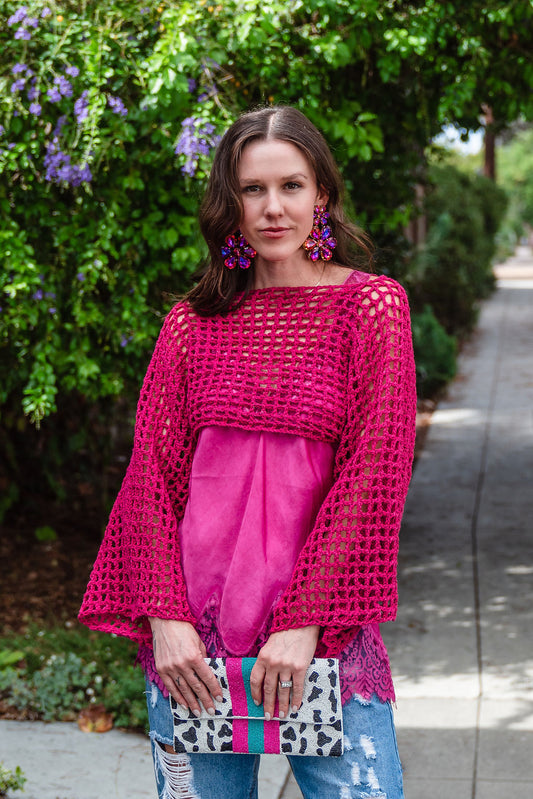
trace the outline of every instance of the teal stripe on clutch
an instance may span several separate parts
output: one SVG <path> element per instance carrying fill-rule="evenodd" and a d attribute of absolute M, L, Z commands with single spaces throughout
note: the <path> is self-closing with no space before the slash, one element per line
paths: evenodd
<path fill-rule="evenodd" d="M 264 752 L 264 709 L 262 705 L 256 706 L 252 698 L 250 686 L 250 677 L 252 669 L 256 661 L 256 658 L 242 658 L 242 675 L 245 688 L 248 710 L 248 715 L 252 717 L 260 717 L 256 720 L 248 720 L 248 749 L 249 753 L 260 753 Z"/>

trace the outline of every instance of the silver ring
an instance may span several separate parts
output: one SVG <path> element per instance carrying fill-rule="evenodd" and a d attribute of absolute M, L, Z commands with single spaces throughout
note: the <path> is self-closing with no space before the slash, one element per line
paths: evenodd
<path fill-rule="evenodd" d="M 285 681 L 281 681 L 280 679 L 279 684 L 280 688 L 284 689 L 289 688 L 291 688 L 293 685 L 293 681 L 291 680 Z"/>

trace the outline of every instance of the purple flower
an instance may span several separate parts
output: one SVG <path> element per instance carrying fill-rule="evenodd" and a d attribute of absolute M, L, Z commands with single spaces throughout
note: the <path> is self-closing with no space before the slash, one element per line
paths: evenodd
<path fill-rule="evenodd" d="M 73 166 L 71 170 L 70 181 L 70 185 L 75 187 L 79 186 L 83 183 L 89 183 L 92 179 L 92 174 L 87 163 L 82 166 Z"/>
<path fill-rule="evenodd" d="M 127 115 L 128 111 L 120 98 L 108 95 L 108 103 L 112 110 L 115 114 L 119 114 L 123 116 Z"/>
<path fill-rule="evenodd" d="M 45 292 L 45 298 L 54 299 L 56 298 L 56 294 L 53 292 Z"/>
<path fill-rule="evenodd" d="M 207 86 L 205 92 L 198 96 L 197 101 L 199 102 L 203 102 L 209 98 L 214 96 L 218 94 L 218 88 L 214 84 L 210 84 L 212 85 Z"/>
<path fill-rule="evenodd" d="M 21 6 L 8 20 L 8 27 L 23 21 L 27 15 L 27 6 Z"/>
<path fill-rule="evenodd" d="M 11 70 L 13 74 L 16 74 L 27 71 L 27 66 L 22 63 L 18 63 L 13 66 Z"/>
<path fill-rule="evenodd" d="M 41 18 L 45 18 L 51 15 L 52 12 L 51 12 L 50 8 L 46 7 L 42 10 L 41 14 Z"/>
<path fill-rule="evenodd" d="M 70 76 L 73 77 L 77 77 L 79 74 L 79 69 L 74 66 L 70 66 L 66 68 L 65 73 Z"/>
<path fill-rule="evenodd" d="M 14 143 L 8 143 L 7 147 L 9 151 L 10 150 L 13 150 L 15 148 L 16 144 Z"/>
<path fill-rule="evenodd" d="M 196 80 L 192 78 L 188 78 L 188 90 L 191 94 L 196 88 L 196 84 L 197 86 Z"/>
<path fill-rule="evenodd" d="M 46 168 L 45 179 L 56 184 L 66 183 L 74 187 L 80 186 L 83 182 L 90 182 L 92 178 L 91 172 L 87 164 L 80 166 L 71 164 L 71 156 L 61 151 L 58 146 L 56 140 L 46 145 L 46 154 L 43 160 L 44 165 Z"/>
<path fill-rule="evenodd" d="M 3 135 L 5 133 L 5 129 L 3 125 L 0 125 L 0 135 Z"/>
<path fill-rule="evenodd" d="M 215 128 L 213 124 L 209 122 L 205 122 L 200 118 L 188 117 L 182 121 L 182 131 L 175 147 L 175 153 L 178 155 L 185 155 L 186 159 L 185 163 L 181 168 L 182 173 L 192 177 L 196 172 L 198 165 L 199 157 L 209 155 L 211 148 L 215 147 L 221 137 L 213 136 Z"/>
<path fill-rule="evenodd" d="M 57 88 L 56 87 L 52 87 L 47 90 L 47 95 L 50 101 L 56 103 L 54 102 L 59 102 L 61 99 L 61 95 Z"/>
<path fill-rule="evenodd" d="M 30 104 L 29 109 L 30 113 L 36 116 L 38 116 L 41 114 L 42 108 L 40 104 L 35 102 Z"/>
<path fill-rule="evenodd" d="M 27 94 L 28 99 L 31 101 L 38 99 L 40 93 L 38 89 L 34 86 L 33 86 L 28 89 Z"/>
<path fill-rule="evenodd" d="M 35 17 L 27 17 L 24 24 L 31 27 L 36 28 L 38 25 L 39 20 Z"/>
<path fill-rule="evenodd" d="M 25 78 L 19 78 L 11 84 L 11 92 L 14 93 L 20 91 L 24 88 L 25 84 Z"/>
<path fill-rule="evenodd" d="M 126 336 L 123 334 L 121 338 L 120 345 L 122 347 L 126 347 L 128 343 L 132 341 L 133 337 L 134 336 Z"/>
<path fill-rule="evenodd" d="M 54 83 L 58 88 L 61 95 L 67 97 L 71 97 L 73 92 L 71 84 L 64 76 L 59 76 L 54 79 Z"/>
<path fill-rule="evenodd" d="M 61 115 L 58 119 L 52 135 L 55 140 L 60 136 L 63 128 L 67 120 L 67 115 Z"/>
<path fill-rule="evenodd" d="M 18 40 L 22 39 L 23 40 L 30 40 L 31 38 L 31 33 L 24 28 L 23 27 L 19 27 L 15 33 L 14 38 Z"/>
<path fill-rule="evenodd" d="M 54 307 L 50 307 L 48 310 L 49 313 L 53 315 L 56 314 L 56 308 Z"/>
<path fill-rule="evenodd" d="M 87 118 L 89 105 L 87 97 L 88 97 L 88 92 L 86 89 L 75 102 L 74 105 L 74 111 L 76 118 L 78 124 L 80 124 Z"/>
<path fill-rule="evenodd" d="M 33 299 L 38 301 L 42 300 L 44 295 L 42 289 L 40 289 L 40 288 L 36 290 L 32 297 Z"/>
<path fill-rule="evenodd" d="M 82 282 L 85 281 L 86 277 L 85 276 L 82 272 L 78 272 L 80 273 L 77 273 L 77 277 L 78 281 Z"/>
<path fill-rule="evenodd" d="M 144 7 L 140 9 L 140 14 L 145 14 L 150 12 L 150 8 L 148 7 Z"/>

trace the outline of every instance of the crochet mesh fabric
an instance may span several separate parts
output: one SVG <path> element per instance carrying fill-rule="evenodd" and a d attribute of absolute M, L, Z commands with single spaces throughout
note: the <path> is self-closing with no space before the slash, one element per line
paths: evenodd
<path fill-rule="evenodd" d="M 92 628 L 121 634 L 149 644 L 151 637 L 147 616 L 196 621 L 189 607 L 181 568 L 178 528 L 185 509 L 191 463 L 198 431 L 207 424 L 282 432 L 334 443 L 336 450 L 333 486 L 324 500 L 290 581 L 274 610 L 270 632 L 317 623 L 323 630 L 316 656 L 337 655 L 363 625 L 394 619 L 397 602 L 396 571 L 399 528 L 410 476 L 415 432 L 415 377 L 407 300 L 403 289 L 391 278 L 369 275 L 363 284 L 306 288 L 271 288 L 254 291 L 228 316 L 198 317 L 185 302 L 176 305 L 166 319 L 146 375 L 139 400 L 132 458 L 111 515 L 80 612 L 80 620 Z"/>

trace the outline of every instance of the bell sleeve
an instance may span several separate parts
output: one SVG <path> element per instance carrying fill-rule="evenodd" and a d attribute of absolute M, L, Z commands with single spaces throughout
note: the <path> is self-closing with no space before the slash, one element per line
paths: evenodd
<path fill-rule="evenodd" d="M 397 562 L 400 525 L 411 473 L 415 434 L 416 404 L 415 373 L 408 304 L 404 290 L 393 279 L 373 276 L 360 290 L 353 317 L 354 331 L 347 390 L 347 417 L 334 463 L 334 482 L 319 511 L 314 526 L 300 555 L 290 582 L 274 610 L 271 632 L 317 623 L 322 629 L 317 654 L 331 656 L 339 653 L 363 625 L 388 621 L 395 617 L 397 604 Z"/>
<path fill-rule="evenodd" d="M 187 601 L 185 584 L 181 568 L 178 529 L 186 504 L 193 449 L 193 440 L 187 414 L 186 347 L 186 331 L 187 315 L 183 306 L 176 305 L 165 320 L 143 383 L 136 415 L 133 453 L 121 488 L 112 510 L 104 538 L 92 571 L 79 616 L 80 621 L 93 629 L 116 633 L 144 643 L 151 643 L 151 634 L 147 616 L 155 616 L 195 622 Z"/>

